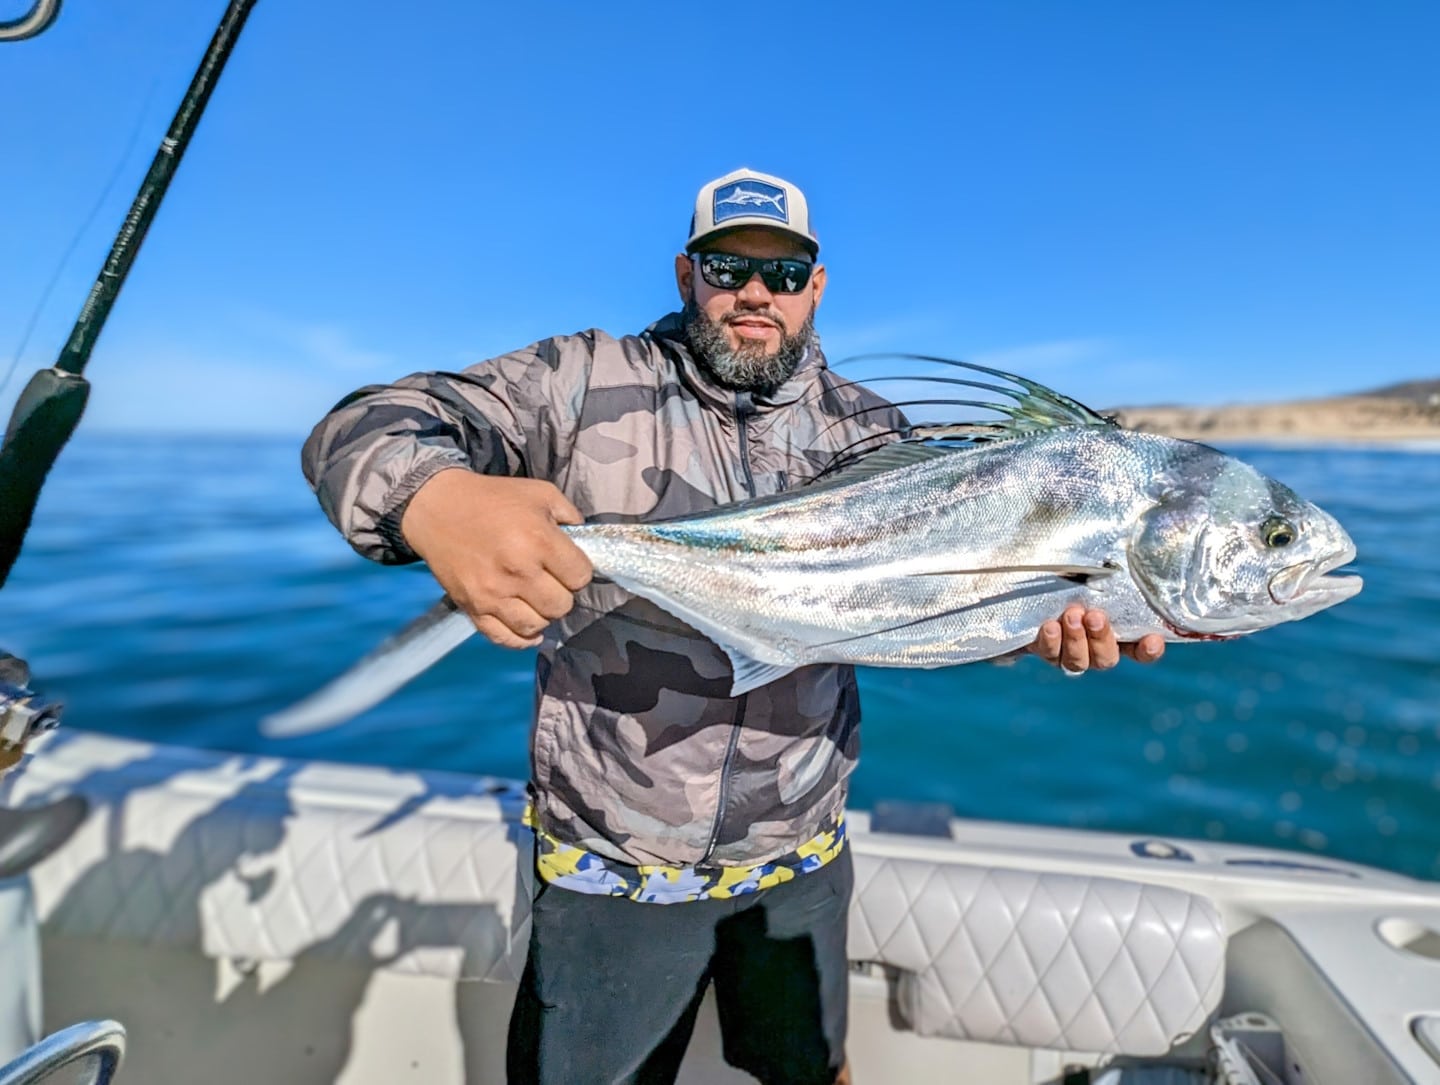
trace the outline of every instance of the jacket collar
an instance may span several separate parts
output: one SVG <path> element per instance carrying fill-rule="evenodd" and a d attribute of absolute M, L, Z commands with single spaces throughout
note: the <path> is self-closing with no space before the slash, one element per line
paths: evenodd
<path fill-rule="evenodd" d="M 763 413 L 794 403 L 813 391 L 827 365 L 823 352 L 815 345 L 808 350 L 792 376 L 769 396 L 750 395 L 725 388 L 715 382 L 693 356 L 684 328 L 683 315 L 673 311 L 651 324 L 642 334 L 657 341 L 665 352 L 675 359 L 684 383 L 703 401 L 728 411 L 734 411 L 738 395 L 748 397 L 756 412 Z"/>

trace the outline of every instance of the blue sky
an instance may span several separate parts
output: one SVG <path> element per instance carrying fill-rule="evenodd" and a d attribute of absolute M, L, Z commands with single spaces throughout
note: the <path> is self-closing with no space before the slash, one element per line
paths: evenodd
<path fill-rule="evenodd" d="M 598 326 L 618 334 L 639 329 L 674 305 L 672 266 L 699 185 L 741 164 L 788 176 L 808 193 L 831 279 L 818 323 L 831 358 L 872 350 L 916 350 L 987 362 L 1042 380 L 1095 405 L 1284 398 L 1341 392 L 1440 374 L 1440 25 L 1440 6 L 1428 3 L 1088 3 L 573 5 L 260 0 L 94 355 L 88 428 L 302 432 L 352 387 L 422 369 L 453 369 L 544 336 Z M 8 363 L 32 317 L 36 327 L 0 400 L 6 410 L 29 372 L 52 362 L 221 12 L 219 0 L 70 0 L 45 36 L 0 48 L 0 359 Z M 0 0 L 0 18 L 19 13 L 25 0 Z M 112 174 L 116 182 L 81 232 Z"/>

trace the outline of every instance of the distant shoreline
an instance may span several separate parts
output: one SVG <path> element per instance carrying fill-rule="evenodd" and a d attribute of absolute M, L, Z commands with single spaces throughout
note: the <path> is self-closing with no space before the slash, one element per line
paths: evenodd
<path fill-rule="evenodd" d="M 1440 448 L 1440 396 L 1409 397 L 1374 395 L 1358 395 L 1282 403 L 1234 404 L 1209 407 L 1171 405 L 1119 407 L 1107 412 L 1128 428 L 1208 442 L 1249 442 L 1287 446 L 1320 444 L 1386 447 L 1409 447 L 1425 451 Z"/>

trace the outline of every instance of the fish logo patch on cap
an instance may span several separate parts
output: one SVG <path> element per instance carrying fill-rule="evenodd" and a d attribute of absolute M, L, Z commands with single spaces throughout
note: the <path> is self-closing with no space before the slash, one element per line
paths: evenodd
<path fill-rule="evenodd" d="M 715 189 L 713 200 L 713 221 L 716 226 L 729 219 L 756 216 L 773 219 L 784 224 L 790 223 L 786 189 L 754 178 L 746 178 Z"/>

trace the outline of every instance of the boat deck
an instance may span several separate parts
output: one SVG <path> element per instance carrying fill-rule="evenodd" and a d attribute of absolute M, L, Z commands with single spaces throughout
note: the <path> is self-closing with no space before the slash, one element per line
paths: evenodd
<path fill-rule="evenodd" d="M 43 972 L 43 1017 L 9 1045 L 81 1019 L 115 1017 L 132 1037 L 121 1081 L 502 1082 L 506 1023 L 528 931 L 529 868 L 523 790 L 511 781 L 226 755 L 72 732 L 54 736 L 9 786 L 8 804 L 34 804 L 77 793 L 91 802 L 91 816 L 61 850 L 0 893 L 15 920 L 7 962 L 35 952 L 38 968 L 8 967 L 0 998 L 35 1002 Z M 1421 1040 L 1440 1007 L 1440 889 L 1366 867 L 1263 849 L 955 820 L 932 836 L 876 831 L 866 811 L 850 814 L 857 875 L 850 934 L 852 974 L 850 1055 L 856 1081 L 1060 1082 L 1084 1080 L 1075 1067 L 1142 1067 L 1203 1067 L 1217 1019 L 1261 1012 L 1278 1023 L 1295 1082 L 1440 1082 L 1440 1064 Z M 715 1018 L 706 1007 L 681 1078 L 693 1085 L 749 1080 L 723 1064 Z"/>

